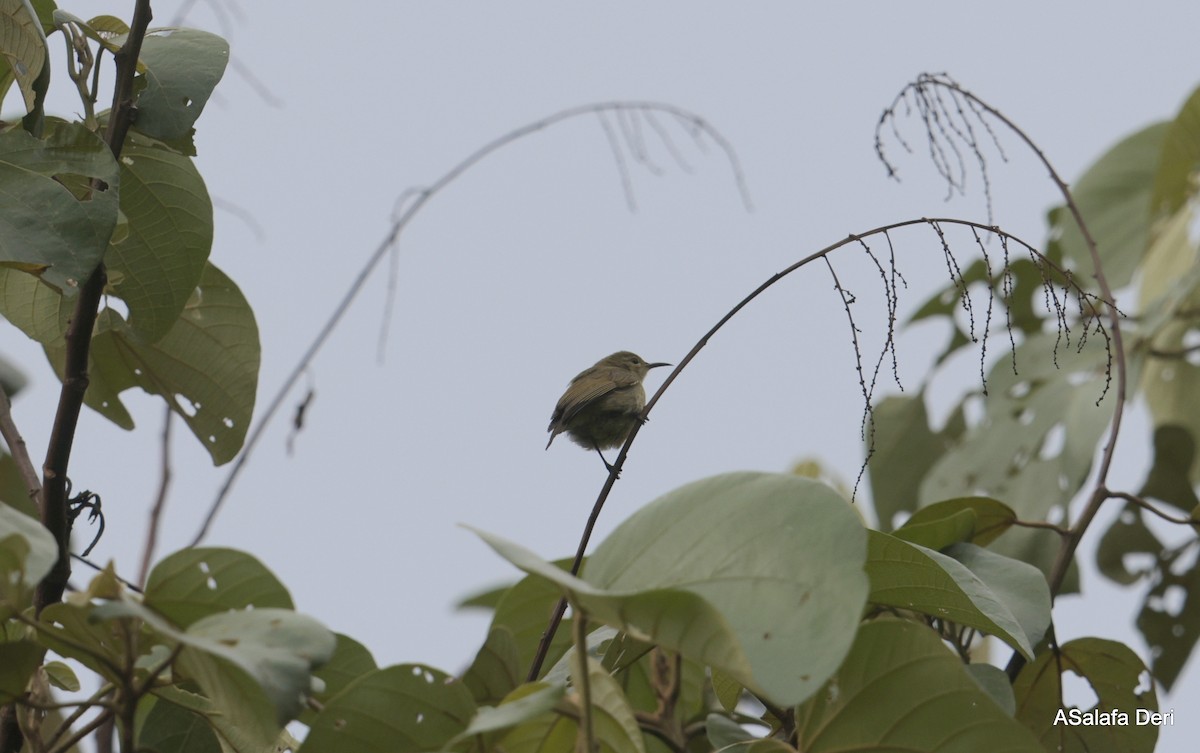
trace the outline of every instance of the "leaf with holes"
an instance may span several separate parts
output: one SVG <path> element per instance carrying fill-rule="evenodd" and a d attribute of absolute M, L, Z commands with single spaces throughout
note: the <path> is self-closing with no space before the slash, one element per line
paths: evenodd
<path fill-rule="evenodd" d="M 1128 284 L 1142 260 L 1149 242 L 1151 198 L 1153 193 L 1167 127 L 1166 123 L 1158 123 L 1128 136 L 1107 151 L 1071 186 L 1073 198 L 1089 228 L 1092 237 L 1098 241 L 1098 252 L 1111 289 L 1118 289 Z M 1066 207 L 1057 207 L 1051 214 L 1052 247 L 1061 253 L 1066 264 L 1074 271 L 1077 283 L 1094 286 L 1094 264 L 1079 227 Z"/>
<path fill-rule="evenodd" d="M 1010 359 L 1001 359 L 989 373 L 984 417 L 935 463 L 920 485 L 921 505 L 964 495 L 985 495 L 1006 501 L 1020 520 L 1045 521 L 1056 508 L 1062 511 L 1086 481 L 1097 446 L 1110 419 L 1116 390 L 1105 390 L 1108 383 L 1108 355 L 1104 338 L 1093 332 L 1081 344 L 1079 327 L 1069 340 L 1049 332 L 1029 338 L 1017 348 L 1017 374 Z M 1058 536 L 1051 531 L 1012 531 L 993 546 L 996 551 L 1033 564 L 1048 573 L 1057 550 Z"/>
<path fill-rule="evenodd" d="M 1164 546 L 1154 533 L 1145 525 L 1141 508 L 1128 502 L 1102 536 L 1096 552 L 1097 566 L 1102 574 L 1117 583 L 1128 585 L 1153 573 Z M 1140 567 L 1136 566 L 1138 557 L 1144 564 Z M 1131 555 L 1136 559 L 1128 559 Z"/>
<path fill-rule="evenodd" d="M 196 651 L 227 661 L 243 670 L 260 685 L 276 711 L 278 721 L 282 723 L 295 717 L 301 710 L 304 696 L 311 690 L 311 676 L 313 669 L 328 661 L 333 654 L 336 642 L 332 634 L 312 618 L 288 610 L 265 608 L 222 613 L 208 616 L 189 626 L 183 639 L 189 645 L 184 655 L 195 657 Z"/>
<path fill-rule="evenodd" d="M 964 289 L 969 290 L 974 284 L 986 282 L 997 303 L 1004 307 L 1006 325 L 1027 335 L 1041 331 L 1045 320 L 1035 309 L 1035 303 L 1041 302 L 1047 278 L 1060 282 L 1062 277 L 1041 262 L 1036 263 L 1030 258 L 1013 258 L 1006 254 L 1003 266 L 992 267 L 990 260 L 978 259 L 962 271 L 960 279 L 950 283 L 925 301 L 909 320 L 909 324 L 936 317 L 944 317 L 952 329 L 950 340 L 939 355 L 935 364 L 940 365 L 961 348 L 973 344 L 973 340 L 955 318 L 963 303 Z"/>
<path fill-rule="evenodd" d="M 33 273 L 62 293 L 72 296 L 102 258 L 118 219 L 118 168 L 110 150 L 99 137 L 79 124 L 48 118 L 45 139 L 37 139 L 17 127 L 0 133 L 0 264 Z M 0 298 L 0 311 L 8 317 L 9 302 Z"/>
<path fill-rule="evenodd" d="M 109 290 L 128 304 L 130 327 L 147 343 L 157 342 L 175 325 L 193 296 L 205 273 L 213 235 L 213 208 L 204 182 L 192 160 L 134 133 L 127 141 L 121 156 L 121 188 L 120 207 L 127 225 L 125 233 L 111 243 L 104 256 L 109 276 Z"/>
<path fill-rule="evenodd" d="M 918 505 L 918 492 L 923 478 L 965 429 L 961 410 L 957 411 L 943 430 L 935 432 L 930 426 L 923 392 L 915 396 L 889 396 L 872 409 L 873 453 L 869 461 L 868 474 L 875 508 L 881 528 L 888 530 L 893 528 L 900 513 L 913 511 Z"/>
<path fill-rule="evenodd" d="M 248 607 L 294 609 L 289 592 L 273 573 L 258 560 L 245 552 L 222 548 L 188 548 L 175 553 L 162 560 L 150 571 L 144 594 L 145 604 L 184 629 L 205 616 Z"/>
<path fill-rule="evenodd" d="M 1200 503 L 1190 481 L 1190 474 L 1196 458 L 1196 441 L 1186 427 L 1170 424 L 1156 426 L 1153 439 L 1154 451 L 1154 462 L 1138 496 L 1162 500 L 1185 512 L 1195 509 Z"/>
<path fill-rule="evenodd" d="M 0 100 L 7 91 L 7 87 L 15 80 L 21 91 L 27 113 L 35 108 L 35 98 L 34 83 L 41 74 L 44 66 L 48 63 L 45 33 L 32 5 L 26 0 L 0 0 L 0 17 L 3 21 L 0 25 L 0 80 L 5 82 L 4 88 L 0 90 Z"/>
<path fill-rule="evenodd" d="M 1058 652 L 1047 650 L 1022 669 L 1013 686 L 1017 704 L 1016 718 L 1032 730 L 1046 750 L 1099 753 L 1149 753 L 1154 749 L 1158 732 L 1157 725 L 1135 724 L 1134 709 L 1158 710 L 1156 694 L 1151 683 L 1143 682 L 1144 665 L 1134 652 L 1121 643 L 1097 638 L 1075 639 L 1060 647 Z M 1075 725 L 1063 723 L 1068 712 L 1077 708 L 1064 701 L 1063 683 L 1058 667 L 1082 677 L 1091 687 L 1097 699 L 1096 704 L 1085 710 L 1089 712 L 1120 711 L 1129 714 L 1129 724 Z"/>
<path fill-rule="evenodd" d="M 1137 625 L 1152 651 L 1152 672 L 1168 691 L 1173 686 L 1200 638 L 1200 561 L 1197 557 L 1198 548 L 1194 539 L 1191 545 L 1165 555 L 1160 555 L 1155 581 L 1147 595 L 1137 619 Z"/>
<path fill-rule="evenodd" d="M 141 621 L 146 631 L 159 637 L 161 642 L 183 644 L 175 667 L 177 672 L 196 681 L 218 708 L 229 711 L 229 705 L 246 694 L 240 689 L 244 684 L 237 673 L 242 673 L 253 681 L 273 708 L 272 717 L 280 727 L 300 713 L 304 697 L 312 690 L 312 671 L 330 659 L 337 645 L 333 634 L 314 619 L 287 609 L 267 608 L 224 612 L 201 618 L 182 631 L 144 603 L 127 600 L 103 602 L 90 608 L 90 623 L 133 618 Z"/>
<path fill-rule="evenodd" d="M 144 78 L 147 85 L 138 97 L 136 129 L 148 135 L 170 141 L 188 135 L 215 87 L 222 77 L 229 59 L 229 45 L 223 38 L 211 33 L 195 29 L 166 28 L 154 30 L 146 34 L 141 52 L 141 62 L 145 65 Z"/>
<path fill-rule="evenodd" d="M 328 661 L 313 672 L 313 677 L 323 682 L 323 687 L 313 686 L 312 699 L 322 706 L 359 678 L 379 668 L 369 650 L 353 639 L 342 634 L 335 633 L 336 647 L 333 654 Z M 312 708 L 306 708 L 299 717 L 300 722 L 310 726 L 315 714 Z"/>
<path fill-rule="evenodd" d="M 132 428 L 132 421 L 118 395 L 134 385 L 163 398 L 184 420 L 218 465 L 232 460 L 243 444 L 254 406 L 260 355 L 257 327 L 251 309 L 236 285 L 213 265 L 208 264 L 182 315 L 160 341 L 147 344 L 110 308 L 101 312 L 93 342 L 89 372 L 91 380 L 85 403 L 124 428 Z M 48 357 L 61 377 L 65 354 L 61 348 L 47 348 Z"/>
<path fill-rule="evenodd" d="M 346 750 L 361 753 L 420 753 L 439 749 L 466 728 L 476 711 L 471 695 L 463 683 L 438 670 L 422 665 L 398 665 L 368 673 L 356 680 L 338 695 L 329 700 L 314 720 L 304 744 L 305 753 L 341 753 Z"/>

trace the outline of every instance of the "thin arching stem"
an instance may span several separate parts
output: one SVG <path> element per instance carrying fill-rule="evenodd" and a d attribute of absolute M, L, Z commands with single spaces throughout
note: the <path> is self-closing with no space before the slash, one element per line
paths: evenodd
<path fill-rule="evenodd" d="M 1027 249 L 1051 269 L 1065 276 L 1063 270 L 1035 250 L 1031 244 L 994 226 L 956 218 L 920 218 L 884 225 L 843 239 L 807 256 L 772 276 L 747 295 L 725 314 L 703 335 L 667 376 L 659 388 L 647 402 L 642 414 L 644 420 L 665 392 L 720 329 L 752 301 L 785 277 L 815 261 L 824 259 L 830 254 L 847 245 L 860 243 L 868 238 L 911 226 L 926 225 L 938 230 L 941 225 L 957 225 L 990 233 Z M 635 424 L 615 460 L 590 514 L 579 542 L 571 570 L 572 575 L 578 575 L 595 524 L 627 457 L 629 449 L 645 421 L 643 421 Z M 567 603 L 565 598 L 560 600 L 542 637 L 527 676 L 528 681 L 536 680 L 539 675 L 551 642 L 565 611 Z M 1076 288 L 1081 295 L 1088 295 Z"/>
<path fill-rule="evenodd" d="M 1026 132 L 998 110 L 943 74 L 924 74 L 907 87 L 900 97 L 909 91 L 920 93 L 927 88 L 944 89 L 961 97 L 975 116 L 991 131 L 990 125 L 983 115 L 994 118 L 1020 139 L 1041 163 L 1058 189 L 1069 212 L 1080 231 L 1093 265 L 1093 275 L 1107 315 L 1109 332 L 1116 369 L 1116 401 L 1107 439 L 1096 474 L 1095 485 L 1087 503 L 1074 524 L 1069 527 L 1070 535 L 1064 536 L 1048 577 L 1051 594 L 1056 595 L 1060 589 L 1079 542 L 1102 505 L 1111 496 L 1105 486 L 1114 457 L 1128 394 L 1128 378 L 1120 314 L 1100 257 L 1097 244 L 1068 185 L 1053 166 L 1043 151 Z M 884 113 L 883 121 L 894 115 L 894 106 Z M 877 149 L 882 157 L 881 146 L 877 135 Z"/>
<path fill-rule="evenodd" d="M 405 193 L 413 196 L 352 282 L 349 288 L 273 397 L 264 413 L 250 433 L 241 452 L 231 467 L 191 545 L 196 546 L 205 538 L 243 468 L 253 453 L 264 432 L 301 376 L 313 361 L 387 253 L 393 248 L 403 230 L 428 202 L 477 164 L 506 146 L 564 121 L 579 117 L 617 112 L 656 113 L 670 116 L 686 128 L 694 141 L 704 137 L 714 142 L 725 156 L 733 173 L 735 183 L 745 203 L 749 207 L 749 197 L 741 167 L 731 143 L 718 131 L 700 116 L 672 105 L 655 102 L 608 102 L 573 107 L 518 128 L 484 145 L 466 157 L 428 187 Z"/>

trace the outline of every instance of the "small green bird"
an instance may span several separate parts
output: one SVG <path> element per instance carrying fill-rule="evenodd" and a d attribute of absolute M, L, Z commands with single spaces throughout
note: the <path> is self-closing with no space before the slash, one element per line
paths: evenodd
<path fill-rule="evenodd" d="M 613 468 L 601 451 L 621 446 L 639 419 L 646 402 L 646 396 L 642 383 L 650 369 L 672 365 L 667 363 L 648 363 L 633 352 L 621 351 L 604 358 L 572 379 L 568 387 L 556 405 L 547 430 L 551 433 L 547 449 L 558 434 L 566 432 L 572 441 L 584 448 L 597 450 L 610 473 Z"/>

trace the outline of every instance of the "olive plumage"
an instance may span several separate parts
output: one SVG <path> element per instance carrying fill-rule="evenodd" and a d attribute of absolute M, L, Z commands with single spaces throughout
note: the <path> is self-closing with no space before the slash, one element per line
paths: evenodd
<path fill-rule="evenodd" d="M 612 468 L 600 451 L 621 446 L 637 422 L 645 405 L 646 397 L 642 383 L 650 369 L 671 365 L 666 363 L 648 363 L 633 352 L 621 351 L 608 356 L 580 373 L 572 380 L 555 407 L 548 428 L 551 435 L 546 447 L 561 433 L 566 433 L 572 441 L 584 448 L 597 450 L 610 472 Z"/>

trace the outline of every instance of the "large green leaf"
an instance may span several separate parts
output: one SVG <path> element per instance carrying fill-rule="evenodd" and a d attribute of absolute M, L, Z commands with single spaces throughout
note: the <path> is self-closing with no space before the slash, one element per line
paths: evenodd
<path fill-rule="evenodd" d="M 0 0 L 0 58 L 4 60 L 7 75 L 16 81 L 22 93 L 27 111 L 34 109 L 35 95 L 33 85 L 47 61 L 47 50 L 45 34 L 36 12 L 28 0 Z M 6 86 L 0 92 L 0 100 L 7 90 Z"/>
<path fill-rule="evenodd" d="M 869 600 L 873 603 L 915 611 L 976 629 L 999 638 L 1027 657 L 1032 657 L 1033 649 L 1049 624 L 1050 614 L 1049 590 L 1040 571 L 1029 565 L 969 544 L 957 544 L 944 554 L 872 530 L 869 534 L 869 554 L 867 568 L 872 588 Z"/>
<path fill-rule="evenodd" d="M 41 663 L 45 653 L 45 648 L 33 641 L 0 642 L 0 703 L 8 704 L 25 694 L 29 680 Z"/>
<path fill-rule="evenodd" d="M 33 519 L 37 519 L 39 512 L 21 473 L 11 455 L 0 452 L 0 506 L 7 505 L 19 511 Z"/>
<path fill-rule="evenodd" d="M 148 344 L 158 341 L 176 322 L 202 280 L 212 243 L 213 231 L 213 209 L 204 181 L 191 159 L 135 134 L 128 139 L 121 155 L 121 210 L 127 223 L 127 232 L 113 242 L 104 255 L 109 277 L 109 289 L 128 304 L 130 325 Z"/>
<path fill-rule="evenodd" d="M 753 670 L 732 629 L 719 612 L 700 596 L 682 589 L 658 589 L 625 593 L 609 593 L 562 571 L 520 546 L 490 534 L 475 532 L 500 555 L 525 572 L 539 576 L 560 588 L 575 605 L 587 611 L 592 618 L 622 629 L 639 639 L 669 647 L 731 674 L 750 687 L 760 687 L 753 679 Z"/>
<path fill-rule="evenodd" d="M 1154 184 L 1151 208 L 1154 217 L 1174 214 L 1195 191 L 1194 176 L 1200 165 L 1200 88 L 1196 88 L 1167 127 Z"/>
<path fill-rule="evenodd" d="M 217 737 L 203 715 L 161 699 L 153 699 L 153 705 L 140 728 L 137 741 L 140 748 L 145 750 L 166 751 L 173 753 L 220 753 L 221 747 Z"/>
<path fill-rule="evenodd" d="M 1016 516 L 1012 508 L 997 500 L 986 497 L 963 497 L 938 502 L 918 510 L 905 522 L 904 526 L 893 533 L 901 538 L 936 550 L 942 547 L 918 540 L 913 536 L 914 531 L 920 530 L 922 534 L 945 538 L 951 536 L 945 543 L 967 540 L 980 546 L 987 546 L 1012 526 Z M 966 511 L 971 511 L 973 524 L 967 538 L 954 538 L 961 523 L 958 518 Z"/>
<path fill-rule="evenodd" d="M 1141 508 L 1129 502 L 1102 536 L 1096 552 L 1097 567 L 1103 575 L 1122 585 L 1128 585 L 1153 572 L 1164 546 L 1145 524 Z M 1126 560 L 1127 555 L 1140 555 L 1144 564 L 1140 567 L 1136 566 L 1137 559 Z"/>
<path fill-rule="evenodd" d="M 193 29 L 166 28 L 153 30 L 146 35 L 141 52 L 141 61 L 145 66 L 146 87 L 138 97 L 136 129 L 153 137 L 170 141 L 187 135 L 202 111 L 211 93 L 223 75 L 229 58 L 229 44 L 222 38 L 209 32 Z"/>
<path fill-rule="evenodd" d="M 322 703 L 338 694 L 354 680 L 379 668 L 368 649 L 350 637 L 340 634 L 335 634 L 337 644 L 334 652 L 329 661 L 315 671 L 314 675 L 324 682 L 325 688 L 314 694 L 314 698 Z"/>
<path fill-rule="evenodd" d="M 577 726 L 574 718 L 565 714 L 555 713 L 529 714 L 526 719 L 506 733 L 497 749 L 508 753 L 554 753 L 574 751 L 577 740 Z M 497 711 L 504 711 L 504 705 L 519 703 L 530 699 L 529 704 L 535 708 L 549 702 L 559 685 L 545 686 L 539 684 L 526 684 L 517 688 Z M 517 711 L 530 708 L 523 705 Z"/>
<path fill-rule="evenodd" d="M 438 749 L 467 728 L 476 710 L 470 693 L 462 683 L 435 669 L 421 665 L 397 665 L 369 673 L 355 681 L 340 694 L 330 700 L 314 720 L 303 747 L 304 753 L 421 753 Z"/>
<path fill-rule="evenodd" d="M 561 592 L 553 583 L 530 574 L 505 591 L 497 603 L 491 625 L 492 629 L 503 627 L 511 632 L 518 654 L 518 665 L 522 668 L 528 668 L 531 664 L 538 645 L 561 596 Z M 543 665 L 543 671 L 561 658 L 571 643 L 570 617 L 565 617 L 554 637 Z M 552 563 L 563 571 L 570 568 L 571 560 L 565 559 Z"/>
<path fill-rule="evenodd" d="M 1002 320 L 988 315 L 978 324 L 974 323 L 973 315 L 968 315 L 966 327 L 957 318 L 959 311 L 967 307 L 965 295 L 970 298 L 969 291 L 978 289 L 978 283 L 984 283 L 991 298 L 1002 307 L 1004 325 L 1026 335 L 1042 331 L 1045 319 L 1038 310 L 1042 305 L 1046 283 L 1062 284 L 1061 276 L 1043 264 L 1030 258 L 1013 258 L 1009 249 L 1002 248 L 1002 257 L 994 260 L 981 258 L 974 261 L 944 287 L 925 301 L 911 317 L 909 323 L 941 316 L 952 331 L 949 341 L 936 360 L 938 366 L 960 349 L 992 337 L 991 324 Z M 984 324 L 983 331 L 977 328 Z"/>
<path fill-rule="evenodd" d="M 92 605 L 77 603 L 73 600 L 47 606 L 40 615 L 39 640 L 47 647 L 61 656 L 78 661 L 101 677 L 113 682 L 120 682 L 120 668 L 126 666 L 135 658 L 127 655 L 128 644 L 124 639 L 128 635 L 116 621 L 93 620 Z"/>
<path fill-rule="evenodd" d="M 1016 717 L 1037 735 L 1046 751 L 1057 753 L 1148 753 L 1154 749 L 1158 731 L 1156 725 L 1136 724 L 1135 709 L 1158 710 L 1157 699 L 1152 684 L 1138 692 L 1143 685 L 1140 676 L 1146 669 L 1136 654 L 1123 644 L 1096 638 L 1081 638 L 1061 646 L 1057 653 L 1048 650 L 1023 668 L 1014 685 L 1017 704 Z M 1087 681 L 1098 699 L 1096 705 L 1086 710 L 1064 703 L 1064 688 L 1060 671 L 1070 671 Z M 1128 723 L 1070 725 L 1068 714 L 1073 710 L 1095 712 L 1121 711 L 1128 714 Z"/>
<path fill-rule="evenodd" d="M 1147 255 L 1139 296 L 1143 325 L 1140 345 L 1149 351 L 1140 384 L 1156 428 L 1171 426 L 1181 429 L 1193 439 L 1200 436 L 1200 414 L 1194 407 L 1200 399 L 1200 368 L 1189 350 L 1200 330 L 1191 314 L 1200 300 L 1200 250 L 1191 236 L 1190 228 L 1196 215 L 1186 205 L 1166 221 Z M 1190 465 L 1189 477 L 1192 484 L 1200 480 L 1200 465 L 1191 457 L 1174 459 L 1176 464 Z"/>
<path fill-rule="evenodd" d="M 1095 451 L 1115 404 L 1115 390 L 1110 383 L 1105 339 L 1093 331 L 1081 345 L 1079 325 L 1069 337 L 1050 332 L 1028 337 L 1016 350 L 1017 374 L 1010 359 L 1001 359 L 989 372 L 984 418 L 969 429 L 959 442 L 939 459 L 922 482 L 920 496 L 923 505 L 964 495 L 985 495 L 1006 501 L 1021 521 L 1046 521 L 1054 511 L 1065 515 L 1067 505 L 1087 479 Z M 1048 530 L 1011 531 L 993 547 L 999 552 L 1030 563 L 1048 572 L 1057 553 L 1059 538 Z M 1070 569 L 1063 593 L 1074 589 L 1075 571 Z M 1137 364 L 1130 362 L 1131 382 L 1136 382 Z"/>
<path fill-rule="evenodd" d="M 153 692 L 163 702 L 169 702 L 204 717 L 218 739 L 223 753 L 270 753 L 288 748 L 276 745 L 282 733 L 276 714 L 262 687 L 244 670 L 232 663 L 201 651 L 184 650 L 175 664 L 176 678 L 200 689 L 204 695 L 185 691 L 178 684 L 155 688 Z"/>
<path fill-rule="evenodd" d="M 18 127 L 0 133 L 0 264 L 39 274 L 44 281 L 70 296 L 91 273 L 103 255 L 118 218 L 118 168 L 111 152 L 101 139 L 80 124 L 51 120 L 46 122 L 46 139 L 37 139 Z M 95 189 L 86 188 L 89 180 L 99 182 Z"/>
<path fill-rule="evenodd" d="M 226 660 L 243 670 L 259 684 L 274 707 L 281 722 L 294 718 L 300 711 L 303 697 L 311 688 L 311 672 L 332 656 L 336 645 L 334 636 L 313 619 L 288 610 L 263 608 L 222 613 L 202 618 L 188 627 L 185 639 L 189 647 L 185 653 L 198 649 L 206 653 Z"/>
<path fill-rule="evenodd" d="M 1141 261 L 1149 241 L 1151 201 L 1168 126 L 1159 122 L 1125 138 L 1098 159 L 1072 187 L 1073 197 L 1098 247 L 1098 252 L 1110 286 L 1115 290 L 1128 284 Z M 1059 237 L 1052 243 L 1062 254 L 1065 262 L 1077 273 L 1075 278 L 1078 283 L 1094 287 L 1094 265 L 1078 226 L 1066 207 L 1058 207 L 1051 214 L 1052 232 Z"/>
<path fill-rule="evenodd" d="M 251 309 L 234 282 L 209 263 L 176 324 L 157 343 L 145 343 L 111 308 L 101 312 L 91 354 L 90 383 L 84 402 L 124 428 L 132 428 L 132 420 L 118 395 L 134 385 L 162 397 L 184 420 L 218 465 L 231 460 L 242 446 L 254 407 L 260 354 L 257 327 Z M 64 354 L 61 348 L 47 348 L 47 355 L 61 377 Z"/>
<path fill-rule="evenodd" d="M 947 514 L 936 519 L 915 522 L 910 520 L 892 533 L 895 537 L 936 551 L 955 543 L 970 540 L 974 533 L 977 517 L 973 509 L 965 508 Z"/>
<path fill-rule="evenodd" d="M 39 521 L 7 505 L 0 504 L 0 610 L 5 606 L 21 606 L 22 594 L 35 587 L 50 570 L 57 558 L 58 548 L 54 538 Z"/>
<path fill-rule="evenodd" d="M 480 705 L 497 703 L 519 685 L 525 677 L 519 660 L 516 642 L 512 632 L 505 626 L 499 625 L 491 628 L 484 644 L 479 650 L 472 664 L 462 675 L 462 681 L 471 692 L 475 702 Z"/>
<path fill-rule="evenodd" d="M 0 267 L 0 311 L 6 319 L 32 339 L 40 343 L 61 347 L 68 323 L 74 307 L 74 300 L 65 297 L 47 283 L 35 276 L 13 268 Z"/>
<path fill-rule="evenodd" d="M 801 750 L 811 753 L 858 750 L 954 753 L 1005 752 L 1041 753 L 1037 740 L 999 707 L 965 670 L 956 656 L 927 627 L 903 621 L 879 621 L 863 626 L 848 657 L 824 689 L 797 710 L 796 717 Z"/>
<path fill-rule="evenodd" d="M 942 430 L 937 433 L 930 428 L 923 392 L 914 396 L 889 396 L 874 407 L 871 418 L 873 425 L 873 454 L 869 460 L 868 471 L 874 505 L 881 529 L 889 530 L 895 527 L 898 514 L 916 509 L 919 499 L 918 492 L 924 477 L 962 432 L 961 413 Z"/>
<path fill-rule="evenodd" d="M 155 566 L 148 577 L 144 597 L 146 604 L 178 625 L 185 628 L 203 617 L 248 607 L 293 609 L 294 605 L 286 588 L 269 569 L 251 555 L 237 550 L 220 548 L 188 548 L 170 555 Z"/>
<path fill-rule="evenodd" d="M 1184 547 L 1167 554 L 1159 554 L 1154 582 L 1146 597 L 1136 623 L 1151 648 L 1151 666 L 1154 676 L 1168 690 L 1173 686 L 1200 639 L 1200 562 L 1196 557 L 1197 542 L 1193 539 L 1190 547 Z"/>
<path fill-rule="evenodd" d="M 1010 359 L 1002 359 L 988 373 L 989 390 L 984 420 L 971 428 L 957 445 L 940 458 L 920 486 L 923 505 L 957 496 L 983 493 L 1008 502 L 1022 520 L 1043 520 L 1051 507 L 1068 503 L 1086 478 L 1095 448 L 1111 416 L 1114 395 L 1106 389 L 1108 362 L 1105 339 L 1093 332 L 1080 348 L 1080 327 L 1071 338 L 1046 333 L 1029 338 L 1016 349 L 1017 374 Z M 1052 432 L 1061 438 L 1061 446 L 1053 446 Z"/>
<path fill-rule="evenodd" d="M 1196 457 L 1196 441 L 1186 427 L 1167 424 L 1158 426 L 1153 433 L 1154 462 L 1138 495 L 1164 501 L 1185 512 L 1190 512 L 1200 504 L 1190 480 Z"/>
<path fill-rule="evenodd" d="M 686 485 L 652 502 L 619 526 L 592 554 L 582 580 L 567 575 L 518 546 L 489 535 L 479 534 L 499 553 L 520 568 L 555 583 L 594 618 L 730 674 L 748 687 L 786 706 L 804 699 L 834 670 L 853 639 L 867 591 L 864 530 L 852 509 L 827 485 L 789 475 L 742 472 L 721 475 Z"/>
<path fill-rule="evenodd" d="M 90 608 L 90 622 L 100 622 L 132 618 L 141 621 L 147 631 L 157 635 L 163 644 L 182 643 L 177 665 L 178 672 L 195 680 L 218 709 L 229 710 L 229 704 L 240 703 L 245 695 L 243 674 L 254 682 L 272 707 L 272 716 L 280 727 L 299 713 L 304 697 L 312 689 L 312 670 L 330 659 L 336 647 L 335 636 L 314 619 L 287 609 L 267 608 L 223 612 L 201 618 L 182 631 L 145 604 L 126 599 L 105 602 Z"/>
<path fill-rule="evenodd" d="M 632 709 L 619 685 L 596 661 L 588 657 L 582 657 L 575 651 L 572 663 L 572 684 L 575 690 L 572 700 L 582 709 L 584 703 L 581 690 L 582 676 L 585 671 L 589 685 L 594 738 L 600 753 L 645 753 L 643 737 Z"/>
<path fill-rule="evenodd" d="M 534 719 L 546 715 L 559 705 L 565 693 L 565 686 L 558 684 L 549 684 L 538 683 L 520 686 L 495 707 L 487 706 L 479 708 L 467 728 L 457 735 L 455 740 L 464 740 L 483 735 L 491 736 L 500 731 L 507 730 Z"/>

